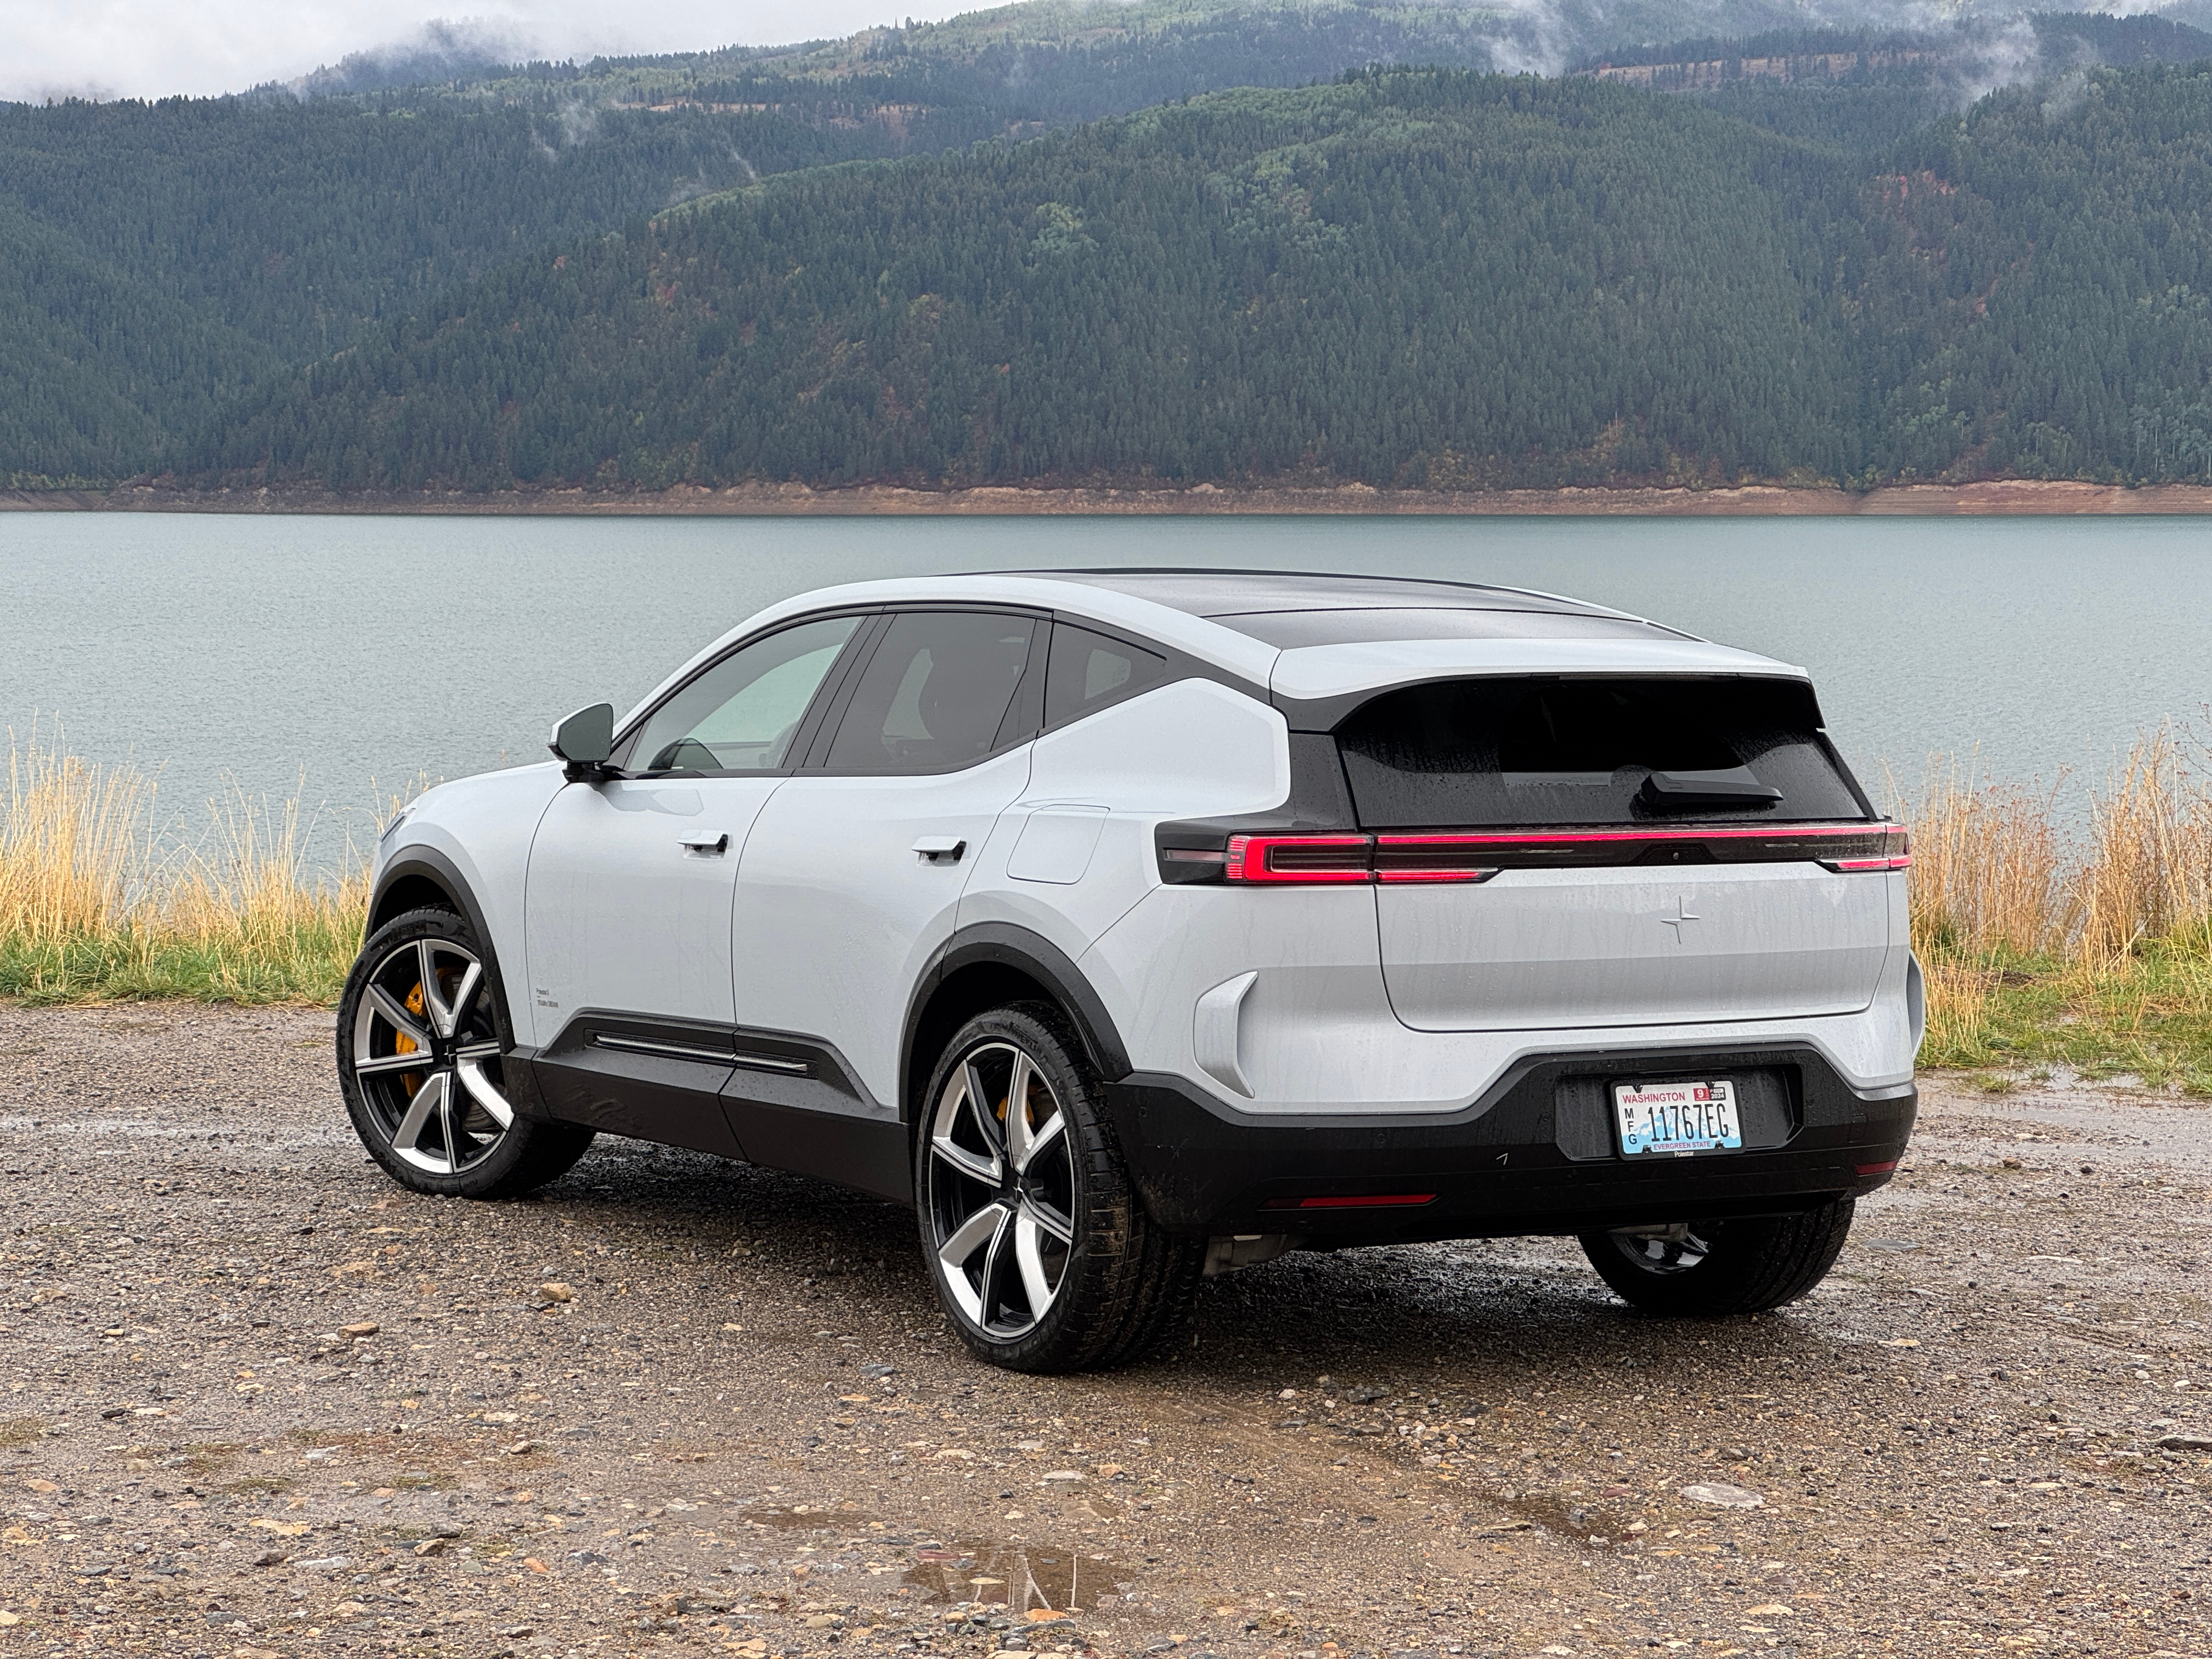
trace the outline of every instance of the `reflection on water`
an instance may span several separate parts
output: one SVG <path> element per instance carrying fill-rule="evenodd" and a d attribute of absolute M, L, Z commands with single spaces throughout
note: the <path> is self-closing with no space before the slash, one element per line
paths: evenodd
<path fill-rule="evenodd" d="M 797 1504 L 751 1506 L 739 1512 L 742 1519 L 755 1525 L 782 1530 L 844 1532 L 854 1547 L 910 1549 L 914 1560 L 902 1582 L 930 1601 L 954 1603 L 1004 1604 L 1012 1613 L 1085 1611 L 1121 1589 L 1133 1578 L 1135 1570 L 1100 1553 L 1049 1543 L 964 1536 L 948 1541 L 887 1535 L 873 1518 L 854 1508 Z"/>
<path fill-rule="evenodd" d="M 1115 1594 L 1130 1582 L 1134 1571 L 1099 1553 L 1065 1548 L 1053 1544 L 962 1538 L 951 1545 L 918 1548 L 916 1564 L 907 1574 L 903 1583 L 923 1591 L 931 1599 L 957 1602 L 1004 1603 L 1016 1615 L 1036 1610 L 1079 1612 L 1095 1607 L 1102 1598 Z"/>
<path fill-rule="evenodd" d="M 826 1505 L 811 1506 L 799 1503 L 787 1507 L 768 1506 L 750 1507 L 741 1511 L 741 1518 L 751 1523 L 783 1529 L 825 1530 L 841 1528 L 866 1528 L 872 1524 L 872 1518 L 853 1508 L 839 1509 Z M 872 1542 L 896 1541 L 878 1539 L 867 1540 Z"/>

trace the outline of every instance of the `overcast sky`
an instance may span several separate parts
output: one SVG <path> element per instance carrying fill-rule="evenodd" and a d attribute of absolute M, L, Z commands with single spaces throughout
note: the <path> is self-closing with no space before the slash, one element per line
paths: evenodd
<path fill-rule="evenodd" d="M 765 44 L 839 35 L 902 17 L 937 18 L 977 8 L 984 1 L 933 5 L 913 0 L 659 0 L 652 3 L 610 3 L 610 0 L 515 0 L 439 9 L 351 0 L 0 0 L 0 99 L 37 99 L 69 94 L 124 97 L 237 91 L 264 82 L 289 80 L 348 54 L 407 40 L 434 18 L 468 18 L 507 32 L 534 55 L 557 58 L 599 52 L 690 51 L 735 43 Z"/>

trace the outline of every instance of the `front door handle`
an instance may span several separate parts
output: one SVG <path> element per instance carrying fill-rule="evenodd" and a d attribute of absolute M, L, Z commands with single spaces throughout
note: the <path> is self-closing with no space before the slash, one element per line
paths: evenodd
<path fill-rule="evenodd" d="M 912 850 L 926 863 L 958 863 L 965 852 L 965 840 L 948 836 L 933 836 L 920 838 L 914 843 Z"/>
<path fill-rule="evenodd" d="M 726 851 L 729 844 L 729 836 L 725 832 L 713 837 L 679 837 L 679 846 L 687 851 L 709 856 L 719 856 Z"/>

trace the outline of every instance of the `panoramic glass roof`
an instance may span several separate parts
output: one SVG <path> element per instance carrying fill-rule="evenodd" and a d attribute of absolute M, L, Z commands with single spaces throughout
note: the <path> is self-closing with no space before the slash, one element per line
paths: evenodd
<path fill-rule="evenodd" d="M 1424 639 L 1493 638 L 1685 637 L 1674 629 L 1577 601 L 1502 587 L 1419 579 L 1301 573 L 1173 569 L 1036 572 L 1139 598 L 1211 620 L 1279 647 Z"/>

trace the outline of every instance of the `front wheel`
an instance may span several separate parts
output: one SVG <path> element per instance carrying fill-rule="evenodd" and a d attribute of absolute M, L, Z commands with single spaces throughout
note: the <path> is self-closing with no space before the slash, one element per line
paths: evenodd
<path fill-rule="evenodd" d="M 517 1116 L 507 1097 L 503 1057 L 508 1043 L 490 956 L 462 917 L 443 910 L 416 910 L 392 919 L 370 936 L 348 978 L 337 1012 L 337 1055 L 342 1092 L 356 1129 L 367 1150 L 393 1178 L 418 1192 L 475 1198 L 508 1197 L 546 1183 L 571 1168 L 592 1142 L 592 1132 L 569 1125 L 534 1121 Z"/>
<path fill-rule="evenodd" d="M 1203 1264 L 1202 1243 L 1164 1233 L 1153 1224 L 1132 1187 L 1101 1102 L 1101 1088 L 1067 1027 L 1049 1005 L 1029 1004 L 994 1010 L 969 1021 L 950 1043 L 930 1082 L 916 1146 L 916 1188 L 922 1246 L 940 1298 L 964 1343 L 981 1358 L 1018 1371 L 1061 1372 L 1132 1360 L 1159 1345 L 1189 1309 Z"/>
<path fill-rule="evenodd" d="M 1802 1297 L 1818 1285 L 1832 1267 L 1846 1238 L 1856 1211 L 1853 1200 L 1844 1200 L 1795 1215 L 1711 1223 L 1690 1223 L 1663 1230 L 1583 1233 L 1578 1240 L 1595 1271 L 1618 1295 L 1643 1312 L 1665 1316 L 1720 1317 L 1762 1312 Z"/>

